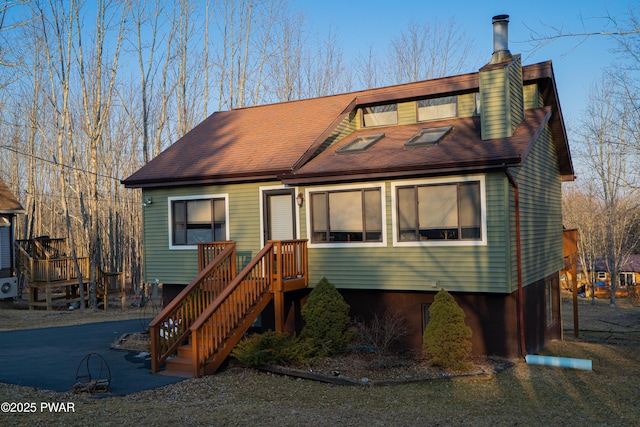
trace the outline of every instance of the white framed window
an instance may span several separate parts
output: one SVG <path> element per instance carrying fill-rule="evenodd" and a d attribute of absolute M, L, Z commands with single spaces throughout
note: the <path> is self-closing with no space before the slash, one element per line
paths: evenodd
<path fill-rule="evenodd" d="M 605 281 L 607 278 L 607 273 L 604 271 L 598 271 L 597 274 L 597 280 L 600 281 Z"/>
<path fill-rule="evenodd" d="M 392 183 L 392 208 L 393 242 L 394 246 L 486 246 L 486 201 L 484 176 L 476 176 L 456 177 Z"/>
<path fill-rule="evenodd" d="M 365 184 L 356 186 L 339 186 L 310 188 L 306 189 L 307 213 L 307 227 L 309 239 L 309 247 L 377 247 L 386 246 L 386 231 L 385 192 L 383 184 Z"/>
<path fill-rule="evenodd" d="M 180 197 L 168 197 L 168 204 L 169 244 L 170 249 L 197 249 L 197 242 L 224 241 L 229 239 L 228 212 L 228 194 L 204 195 Z"/>
<path fill-rule="evenodd" d="M 635 285 L 635 274 L 632 272 L 621 272 L 619 276 L 619 281 L 621 286 L 630 286 Z"/>

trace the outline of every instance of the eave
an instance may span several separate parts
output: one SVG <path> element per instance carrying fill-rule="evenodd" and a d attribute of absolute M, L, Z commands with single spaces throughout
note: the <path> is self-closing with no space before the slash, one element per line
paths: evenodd
<path fill-rule="evenodd" d="M 193 177 L 170 179 L 161 179 L 153 180 L 149 179 L 143 180 L 131 180 L 127 179 L 120 181 L 127 188 L 163 188 L 212 185 L 223 184 L 230 184 L 250 182 L 258 182 L 278 180 L 281 175 L 287 171 L 281 170 L 276 171 L 270 171 L 262 173 L 240 174 L 225 175 L 221 176 Z"/>
<path fill-rule="evenodd" d="M 389 179 L 398 179 L 416 177 L 427 177 L 447 175 L 476 173 L 502 170 L 508 167 L 518 167 L 522 165 L 522 160 L 519 156 L 512 158 L 504 158 L 480 160 L 472 162 L 436 165 L 427 168 L 421 167 L 402 169 L 396 169 L 360 170 L 333 176 L 321 173 L 300 175 L 288 174 L 280 176 L 280 180 L 286 185 L 294 186 L 299 185 L 335 183 L 362 181 L 369 181 Z"/>

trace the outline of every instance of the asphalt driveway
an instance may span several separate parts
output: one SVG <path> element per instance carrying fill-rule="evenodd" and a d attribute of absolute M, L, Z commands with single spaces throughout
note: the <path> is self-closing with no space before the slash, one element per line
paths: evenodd
<path fill-rule="evenodd" d="M 80 375 L 86 374 L 86 363 L 80 363 L 89 353 L 97 353 L 106 361 L 111 375 L 110 387 L 112 395 L 125 395 L 174 383 L 183 380 L 179 378 L 151 374 L 149 363 L 135 353 L 113 350 L 109 346 L 123 334 L 143 331 L 141 319 L 134 319 L 69 326 L 0 332 L 0 382 L 63 392 L 70 391 L 75 382 L 78 366 L 81 365 Z M 100 376 L 100 357 L 91 356 L 90 369 L 93 378 L 108 378 L 106 369 Z"/>

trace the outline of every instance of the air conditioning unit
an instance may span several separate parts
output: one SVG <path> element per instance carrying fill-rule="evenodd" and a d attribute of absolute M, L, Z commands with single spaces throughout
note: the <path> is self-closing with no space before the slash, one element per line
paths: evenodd
<path fill-rule="evenodd" d="M 3 278 L 0 278 L 0 299 L 4 299 L 16 297 L 18 294 L 18 284 L 17 277 L 7 277 Z"/>

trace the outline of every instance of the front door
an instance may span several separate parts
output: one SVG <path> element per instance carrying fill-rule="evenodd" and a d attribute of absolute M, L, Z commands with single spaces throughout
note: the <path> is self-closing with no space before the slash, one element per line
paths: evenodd
<path fill-rule="evenodd" d="M 293 189 L 280 189 L 276 190 L 264 191 L 264 231 L 264 244 L 269 240 L 287 240 L 296 238 L 296 233 L 294 191 Z"/>

